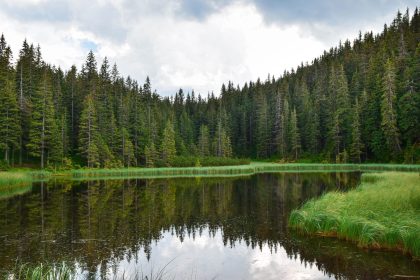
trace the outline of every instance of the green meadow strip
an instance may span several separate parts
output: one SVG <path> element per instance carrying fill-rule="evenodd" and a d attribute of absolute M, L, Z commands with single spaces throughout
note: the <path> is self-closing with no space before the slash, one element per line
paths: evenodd
<path fill-rule="evenodd" d="M 83 169 L 70 171 L 73 178 L 85 178 L 124 177 L 138 178 L 153 177 L 169 177 L 224 176 L 231 176 L 250 175 L 258 173 L 279 172 L 339 172 L 376 171 L 406 171 L 415 172 L 420 171 L 420 165 L 375 164 L 287 164 L 265 163 L 252 163 L 248 165 L 228 166 L 206 167 L 150 168 L 132 168 L 110 169 Z"/>
<path fill-rule="evenodd" d="M 32 178 L 30 174 L 26 173 L 16 172 L 0 172 L 0 199 L 5 199 L 17 195 L 25 193 L 31 189 Z"/>
<path fill-rule="evenodd" d="M 250 164 L 244 165 L 201 167 L 172 167 L 150 168 L 126 168 L 104 169 L 86 169 L 68 170 L 53 172 L 38 170 L 19 170 L 11 172 L 0 172 L 0 187 L 13 185 L 17 182 L 22 181 L 37 181 L 60 177 L 68 179 L 74 179 L 79 180 L 86 179 L 90 180 L 100 178 L 144 178 L 177 177 L 207 177 L 211 176 L 218 177 L 253 175 L 259 173 L 282 172 L 349 172 L 366 171 L 364 172 L 393 171 L 420 172 L 420 165 L 388 164 L 318 164 L 296 163 L 285 164 L 253 162 Z"/>
<path fill-rule="evenodd" d="M 415 173 L 389 172 L 385 173 L 366 173 L 362 175 L 362 181 L 359 187 L 346 193 L 332 192 L 326 194 L 320 198 L 308 201 L 300 209 L 292 211 L 289 220 L 289 227 L 305 234 L 312 234 L 326 236 L 332 236 L 355 242 L 361 247 L 378 248 L 397 250 L 410 254 L 415 258 L 420 258 L 420 179 L 419 174 Z"/>
<path fill-rule="evenodd" d="M 48 179 L 51 177 L 51 173 L 46 171 L 39 170 L 31 171 L 25 170 L 20 171 L 0 171 L 0 199 L 6 199 L 14 196 L 23 194 L 31 190 L 33 181 L 34 182 Z"/>

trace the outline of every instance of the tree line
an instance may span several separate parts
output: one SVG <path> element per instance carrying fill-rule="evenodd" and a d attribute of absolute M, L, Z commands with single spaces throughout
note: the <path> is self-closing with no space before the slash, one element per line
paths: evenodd
<path fill-rule="evenodd" d="M 176 159 L 181 156 L 230 158 L 237 157 L 282 159 L 286 161 L 303 159 L 320 162 L 403 162 L 412 163 L 420 161 L 420 15 L 417 7 L 413 15 L 398 13 L 390 25 L 386 25 L 380 34 L 367 33 L 359 35 L 352 43 L 348 40 L 331 49 L 309 63 L 299 65 L 296 70 L 286 71 L 278 78 L 269 75 L 266 79 L 235 86 L 231 81 L 222 85 L 219 97 L 210 92 L 205 98 L 193 91 L 186 93 L 181 89 L 172 97 L 161 97 L 152 87 L 148 77 L 142 85 L 132 78 L 121 76 L 115 63 L 112 67 L 106 57 L 99 67 L 94 54 L 91 50 L 80 70 L 73 66 L 66 71 L 45 62 L 42 58 L 40 46 L 35 46 L 24 41 L 15 63 L 10 49 L 3 34 L 0 39 L 0 149 L 4 163 L 12 165 L 38 164 L 42 168 L 47 166 L 76 165 L 91 167 L 169 166 L 176 165 Z"/>

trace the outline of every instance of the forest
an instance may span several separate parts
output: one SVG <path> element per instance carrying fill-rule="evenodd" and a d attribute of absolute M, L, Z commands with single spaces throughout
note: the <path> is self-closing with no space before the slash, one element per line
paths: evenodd
<path fill-rule="evenodd" d="M 381 34 L 361 33 L 355 40 L 342 42 L 309 63 L 302 64 L 278 77 L 273 76 L 239 85 L 230 81 L 222 85 L 219 93 L 209 93 L 205 96 L 201 93 L 178 91 L 171 97 L 162 97 L 154 90 L 148 76 L 143 84 L 120 74 L 116 64 L 112 65 L 108 59 L 98 62 L 91 50 L 80 70 L 74 66 L 66 70 L 43 61 L 40 45 L 36 46 L 25 40 L 18 54 L 14 56 L 3 34 L 0 40 L 0 144 L 1 166 L 71 167 L 106 168 L 140 166 L 176 166 L 179 162 L 191 160 L 192 164 L 200 165 L 200 161 L 215 161 L 233 158 L 268 159 L 284 162 L 356 163 L 365 162 L 420 163 L 420 15 L 417 7 L 413 14 L 398 12 L 391 24 L 385 25 Z"/>

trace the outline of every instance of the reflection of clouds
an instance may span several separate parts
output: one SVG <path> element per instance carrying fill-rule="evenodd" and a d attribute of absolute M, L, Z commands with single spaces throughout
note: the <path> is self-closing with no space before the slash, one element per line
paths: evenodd
<path fill-rule="evenodd" d="M 324 279 L 328 278 L 321 272 L 314 267 L 303 266 L 299 258 L 295 260 L 288 258 L 286 252 L 283 248 L 279 248 L 276 253 L 271 253 L 270 249 L 266 243 L 261 250 L 251 250 L 250 254 L 249 269 L 250 279 Z"/>
<path fill-rule="evenodd" d="M 181 279 L 293 279 L 329 279 L 322 272 L 317 270 L 315 266 L 311 267 L 304 265 L 299 258 L 295 259 L 289 259 L 284 248 L 278 248 L 277 252 L 271 252 L 267 244 L 263 245 L 262 249 L 247 247 L 244 242 L 236 242 L 232 247 L 223 245 L 222 231 L 218 229 L 214 237 L 209 234 L 207 228 L 201 235 L 191 236 L 185 235 L 183 242 L 168 231 L 162 233 L 162 238 L 151 246 L 151 258 L 148 262 L 142 248 L 138 252 L 139 257 L 137 263 L 134 258 L 128 261 L 126 257 L 119 262 L 117 275 L 126 277 L 138 273 L 149 276 L 151 271 L 155 274 L 167 265 L 165 269 L 165 275 L 170 278 Z M 108 274 L 112 275 L 112 269 L 108 268 Z"/>

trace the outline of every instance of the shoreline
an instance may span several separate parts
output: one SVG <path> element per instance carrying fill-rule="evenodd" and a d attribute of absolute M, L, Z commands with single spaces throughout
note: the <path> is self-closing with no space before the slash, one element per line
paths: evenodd
<path fill-rule="evenodd" d="M 243 165 L 223 166 L 195 167 L 164 167 L 154 168 L 138 167 L 107 169 L 81 169 L 50 171 L 37 169 L 19 170 L 20 169 L 0 172 L 0 185 L 2 185 L 2 181 L 7 184 L 16 181 L 40 181 L 55 178 L 59 178 L 75 180 L 107 178 L 136 178 L 185 177 L 198 177 L 202 176 L 211 177 L 225 177 L 251 175 L 262 173 L 289 172 L 384 172 L 388 171 L 411 172 L 420 172 L 420 165 L 406 164 L 338 164 L 304 163 L 286 163 L 286 164 L 262 162 L 253 162 Z"/>
<path fill-rule="evenodd" d="M 346 193 L 330 192 L 319 198 L 307 201 L 299 208 L 291 212 L 288 227 L 300 234 L 332 238 L 336 238 L 352 242 L 363 248 L 398 251 L 402 253 L 411 255 L 414 260 L 420 260 L 420 210 L 419 206 L 420 190 L 420 185 L 417 174 L 404 172 L 387 172 L 381 173 L 363 174 L 361 182 L 357 188 Z"/>

